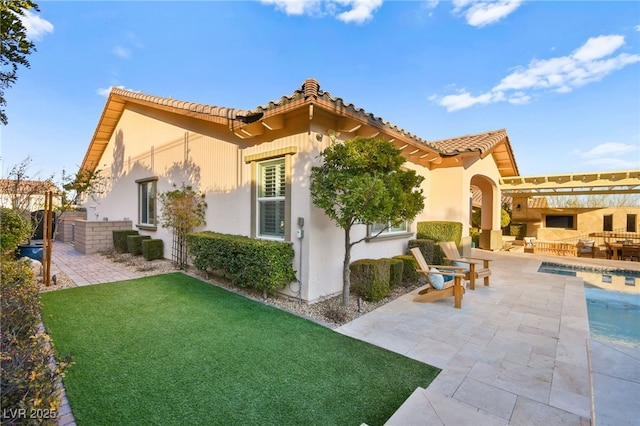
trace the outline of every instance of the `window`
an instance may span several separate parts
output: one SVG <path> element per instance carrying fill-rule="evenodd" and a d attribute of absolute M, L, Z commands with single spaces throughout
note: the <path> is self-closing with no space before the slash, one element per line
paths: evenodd
<path fill-rule="evenodd" d="M 369 228 L 369 236 L 377 236 L 379 232 L 381 236 L 397 233 L 407 233 L 407 221 L 403 221 L 398 223 L 394 226 L 389 223 L 376 223 L 372 224 Z M 388 226 L 389 227 L 381 233 L 380 232 L 383 228 Z"/>
<path fill-rule="evenodd" d="M 613 231 L 613 215 L 604 215 L 603 218 L 603 231 Z"/>
<path fill-rule="evenodd" d="M 550 228 L 557 228 L 574 229 L 574 216 L 570 215 L 547 215 L 545 218 L 545 227 Z"/>
<path fill-rule="evenodd" d="M 149 179 L 145 179 L 136 181 L 138 184 L 138 226 L 145 226 L 156 227 L 156 221 L 157 178 L 153 178 Z"/>
<path fill-rule="evenodd" d="M 280 157 L 279 159 L 271 160 L 258 163 L 258 177 L 257 204 L 257 217 L 258 237 L 285 239 L 285 208 L 286 196 L 285 159 Z"/>
<path fill-rule="evenodd" d="M 627 214 L 627 222 L 626 231 L 629 232 L 636 232 L 637 215 L 635 214 Z"/>

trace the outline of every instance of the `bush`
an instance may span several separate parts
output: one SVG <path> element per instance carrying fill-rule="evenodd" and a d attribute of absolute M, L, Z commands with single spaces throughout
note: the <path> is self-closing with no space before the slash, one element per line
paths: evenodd
<path fill-rule="evenodd" d="M 1 366 L 1 388 L 2 424 L 37 424 L 11 415 L 19 410 L 28 413 L 36 411 L 52 412 L 60 407 L 60 395 L 57 384 L 61 379 L 68 362 L 58 362 L 57 367 L 51 363 L 54 353 L 50 339 L 40 325 L 41 310 L 38 289 L 29 266 L 25 263 L 13 260 L 3 260 L 0 270 L 0 321 L 2 325 L 0 362 Z M 56 419 L 41 420 L 38 424 L 57 424 Z"/>
<path fill-rule="evenodd" d="M 516 237 L 516 239 L 520 240 L 525 239 L 523 238 L 527 236 L 527 224 L 525 223 L 512 223 L 509 228 L 510 228 L 510 235 Z"/>
<path fill-rule="evenodd" d="M 12 257 L 19 244 L 24 243 L 28 240 L 31 235 L 32 229 L 29 223 L 15 210 L 4 208 L 0 208 L 0 256 L 5 257 Z"/>
<path fill-rule="evenodd" d="M 402 283 L 405 285 L 411 285 L 417 283 L 420 275 L 417 271 L 418 267 L 417 263 L 412 255 L 399 255 L 392 258 L 397 259 L 403 262 L 403 266 Z"/>
<path fill-rule="evenodd" d="M 142 254 L 142 241 L 146 239 L 151 239 L 151 236 L 145 235 L 128 235 L 126 239 L 127 239 L 127 251 L 133 255 L 137 256 Z"/>
<path fill-rule="evenodd" d="M 294 253 L 291 243 L 274 241 L 253 239 L 244 236 L 221 234 L 208 231 L 192 233 L 187 235 L 187 245 L 195 267 L 201 271 L 219 273 L 223 273 L 241 287 L 250 287 L 274 293 L 276 289 L 285 287 L 296 279 L 293 263 Z"/>
<path fill-rule="evenodd" d="M 390 263 L 388 259 L 361 259 L 350 264 L 351 278 L 351 291 L 367 301 L 376 302 L 382 299 L 388 295 L 390 291 L 389 283 L 390 279 Z"/>
<path fill-rule="evenodd" d="M 462 232 L 463 226 L 461 222 L 443 221 L 431 221 L 427 222 L 418 222 L 417 227 L 417 232 L 416 239 L 427 239 L 432 240 L 436 243 L 444 241 L 454 241 L 457 247 L 458 245 L 459 247 L 462 236 Z"/>
<path fill-rule="evenodd" d="M 124 253 L 128 252 L 127 236 L 132 235 L 139 235 L 139 232 L 136 230 L 113 230 L 113 240 L 114 248 L 116 252 Z"/>
<path fill-rule="evenodd" d="M 389 262 L 390 267 L 390 271 L 389 288 L 393 289 L 401 285 L 403 280 L 403 273 L 404 265 L 403 261 L 399 259 L 389 258 L 384 258 L 386 259 L 381 259 Z"/>
<path fill-rule="evenodd" d="M 434 241 L 431 240 L 419 239 L 408 240 L 408 255 L 411 255 L 410 249 L 418 247 L 422 253 L 425 260 L 428 264 L 441 264 L 441 260 L 443 256 L 440 247 L 435 245 Z M 439 260 L 437 261 L 435 260 L 436 256 L 436 246 L 440 251 Z"/>
<path fill-rule="evenodd" d="M 146 239 L 141 241 L 141 249 L 143 257 L 148 261 L 164 258 L 163 251 L 163 240 L 159 239 Z"/>
<path fill-rule="evenodd" d="M 470 228 L 469 230 L 469 234 L 472 239 L 472 243 L 476 244 L 475 245 L 475 247 L 479 247 L 480 245 L 479 240 L 480 242 L 480 230 L 477 228 Z"/>

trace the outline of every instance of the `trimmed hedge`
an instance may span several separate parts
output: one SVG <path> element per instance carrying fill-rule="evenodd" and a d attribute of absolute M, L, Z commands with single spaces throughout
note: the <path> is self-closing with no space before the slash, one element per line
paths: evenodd
<path fill-rule="evenodd" d="M 509 225 L 510 232 L 509 230 L 509 235 L 517 237 L 515 238 L 519 240 L 525 239 L 523 238 L 527 236 L 527 224 L 525 223 L 513 223 Z"/>
<path fill-rule="evenodd" d="M 139 232 L 136 230 L 112 230 L 114 248 L 116 252 L 124 253 L 128 252 L 127 236 L 132 235 L 139 235 Z"/>
<path fill-rule="evenodd" d="M 472 239 L 472 243 L 475 243 L 475 247 L 479 247 L 480 245 L 479 241 L 480 239 L 480 230 L 477 228 L 470 228 L 469 231 L 470 236 Z"/>
<path fill-rule="evenodd" d="M 402 283 L 405 285 L 409 285 L 417 283 L 420 275 L 417 271 L 418 267 L 417 263 L 412 255 L 400 255 L 392 257 L 403 262 L 403 266 Z"/>
<path fill-rule="evenodd" d="M 142 254 L 145 260 L 149 261 L 157 259 L 164 259 L 163 248 L 163 240 L 159 239 L 145 239 L 141 241 L 141 248 Z"/>
<path fill-rule="evenodd" d="M 440 247 L 435 245 L 434 241 L 426 239 L 414 239 L 408 241 L 408 247 L 407 254 L 412 256 L 410 252 L 410 249 L 418 247 L 422 253 L 425 260 L 428 264 L 441 264 L 442 254 L 438 256 L 439 261 L 436 261 L 436 247 L 438 248 Z"/>
<path fill-rule="evenodd" d="M 297 278 L 293 267 L 294 251 L 291 243 L 275 241 L 253 239 L 249 237 L 216 233 L 208 231 L 192 233 L 187 235 L 187 245 L 195 267 L 202 271 L 223 274 L 240 287 L 250 287 L 274 293 L 276 289 L 285 287 Z"/>
<path fill-rule="evenodd" d="M 128 252 L 135 256 L 142 255 L 142 241 L 146 239 L 151 239 L 151 236 L 145 235 L 127 235 L 127 246 Z"/>
<path fill-rule="evenodd" d="M 427 222 L 417 222 L 417 239 L 427 239 L 432 240 L 436 243 L 444 241 L 454 241 L 457 247 L 461 242 L 463 226 L 461 222 L 445 221 L 429 221 Z"/>
<path fill-rule="evenodd" d="M 390 273 L 389 286 L 391 290 L 401 285 L 403 280 L 403 276 L 404 264 L 402 260 L 393 258 L 383 259 L 388 261 L 390 265 Z"/>
<path fill-rule="evenodd" d="M 376 302 L 382 299 L 388 295 L 390 291 L 389 280 L 390 282 L 390 264 L 389 259 L 360 259 L 350 264 L 350 272 L 351 292 L 361 297 L 367 301 Z"/>

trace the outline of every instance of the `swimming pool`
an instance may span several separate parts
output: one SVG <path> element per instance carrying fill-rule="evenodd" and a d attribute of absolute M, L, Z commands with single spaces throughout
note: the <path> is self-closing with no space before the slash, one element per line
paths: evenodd
<path fill-rule="evenodd" d="M 547 262 L 543 262 L 538 270 L 540 272 L 579 277 L 584 280 L 585 293 L 590 331 L 593 337 L 629 346 L 640 347 L 640 272 L 627 270 L 565 265 Z"/>

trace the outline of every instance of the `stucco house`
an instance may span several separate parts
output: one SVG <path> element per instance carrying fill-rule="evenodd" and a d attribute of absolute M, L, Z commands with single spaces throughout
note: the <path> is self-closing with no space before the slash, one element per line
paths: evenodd
<path fill-rule="evenodd" d="M 408 240 L 415 237 L 416 222 L 430 220 L 454 220 L 464 223 L 463 235 L 469 235 L 472 185 L 482 191 L 482 248 L 493 249 L 501 246 L 499 181 L 501 177 L 518 176 L 518 169 L 505 129 L 443 140 L 427 141 L 322 90 L 316 80 L 308 79 L 291 94 L 248 111 L 186 102 L 115 88 L 111 91 L 81 166 L 85 170 L 101 170 L 109 179 L 109 190 L 89 208 L 88 218 L 96 222 L 131 222 L 132 228 L 165 242 L 165 257 L 170 257 L 171 234 L 159 225 L 158 193 L 173 189 L 173 185 L 189 184 L 207 195 L 206 230 L 293 242 L 296 255 L 294 266 L 302 284 L 301 297 L 310 302 L 341 291 L 344 233 L 311 203 L 309 184 L 310 168 L 319 162 L 319 154 L 335 137 L 338 141 L 360 136 L 377 136 L 392 141 L 406 159 L 405 167 L 425 177 L 422 188 L 426 197 L 424 209 L 415 220 L 353 247 L 352 259 L 388 257 L 404 253 Z M 353 230 L 353 239 L 369 235 L 371 228 L 363 224 Z"/>

